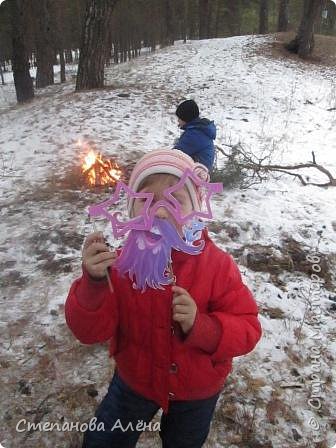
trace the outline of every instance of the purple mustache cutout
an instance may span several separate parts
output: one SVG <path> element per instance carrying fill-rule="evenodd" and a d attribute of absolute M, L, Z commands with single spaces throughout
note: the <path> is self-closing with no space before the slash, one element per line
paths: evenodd
<path fill-rule="evenodd" d="M 196 255 L 200 253 L 205 245 L 203 240 L 196 246 L 188 244 L 181 238 L 176 229 L 171 223 L 166 220 L 154 217 L 153 222 L 152 232 L 140 230 L 131 230 L 128 236 L 121 253 L 116 262 L 115 267 L 121 275 L 129 274 L 130 279 L 134 280 L 133 287 L 144 291 L 146 287 L 164 289 L 161 285 L 167 285 L 171 283 L 172 279 L 166 271 L 168 263 L 171 262 L 171 253 L 172 249 L 185 252 L 192 255 Z"/>

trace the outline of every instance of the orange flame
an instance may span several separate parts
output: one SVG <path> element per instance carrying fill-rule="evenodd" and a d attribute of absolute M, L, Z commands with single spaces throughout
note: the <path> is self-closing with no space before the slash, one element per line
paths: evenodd
<path fill-rule="evenodd" d="M 93 186 L 114 184 L 121 178 L 122 172 L 120 168 L 117 163 L 109 159 L 104 160 L 99 153 L 97 154 L 91 149 L 88 154 L 84 157 L 84 161 L 82 165 L 82 172 L 87 178 L 89 185 Z"/>

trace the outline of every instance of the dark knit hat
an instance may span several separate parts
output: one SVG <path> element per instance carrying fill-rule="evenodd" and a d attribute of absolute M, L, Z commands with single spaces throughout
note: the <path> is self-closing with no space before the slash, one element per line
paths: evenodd
<path fill-rule="evenodd" d="M 187 123 L 199 117 L 199 109 L 195 101 L 193 100 L 187 100 L 183 102 L 177 107 L 176 113 L 177 117 L 186 122 Z"/>

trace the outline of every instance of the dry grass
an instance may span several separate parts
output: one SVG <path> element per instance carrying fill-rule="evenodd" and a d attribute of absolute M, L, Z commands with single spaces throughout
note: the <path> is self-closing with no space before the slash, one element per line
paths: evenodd
<path fill-rule="evenodd" d="M 295 347 L 291 345 L 289 346 L 285 346 L 284 349 L 285 352 L 290 361 L 295 365 L 301 365 L 302 361 L 302 357 L 300 352 L 298 349 L 294 348 Z"/>
<path fill-rule="evenodd" d="M 286 313 L 278 307 L 274 307 L 260 306 L 259 309 L 260 314 L 268 316 L 271 319 L 283 319 L 286 317 Z"/>
<path fill-rule="evenodd" d="M 291 53 L 285 49 L 284 45 L 294 38 L 295 34 L 294 32 L 282 32 L 280 33 L 275 33 L 273 41 L 262 46 L 261 46 L 257 53 L 277 59 L 289 59 L 293 61 L 299 61 L 309 65 L 312 64 L 333 67 L 336 65 L 336 36 L 315 35 L 315 48 L 312 56 L 305 60 L 301 59 L 295 54 Z"/>

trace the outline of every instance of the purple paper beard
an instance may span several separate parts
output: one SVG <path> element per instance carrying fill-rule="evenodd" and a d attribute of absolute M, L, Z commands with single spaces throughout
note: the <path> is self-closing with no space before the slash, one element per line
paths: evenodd
<path fill-rule="evenodd" d="M 146 287 L 164 289 L 162 285 L 169 285 L 173 280 L 167 271 L 168 266 L 171 261 L 171 253 L 172 249 L 184 252 L 191 255 L 196 255 L 200 253 L 205 245 L 203 240 L 196 246 L 188 244 L 183 240 L 173 225 L 169 221 L 155 217 L 151 231 L 135 230 L 131 230 L 122 249 L 121 253 L 116 262 L 115 266 L 120 275 L 129 274 L 130 279 L 134 281 L 133 287 L 144 291 Z"/>

